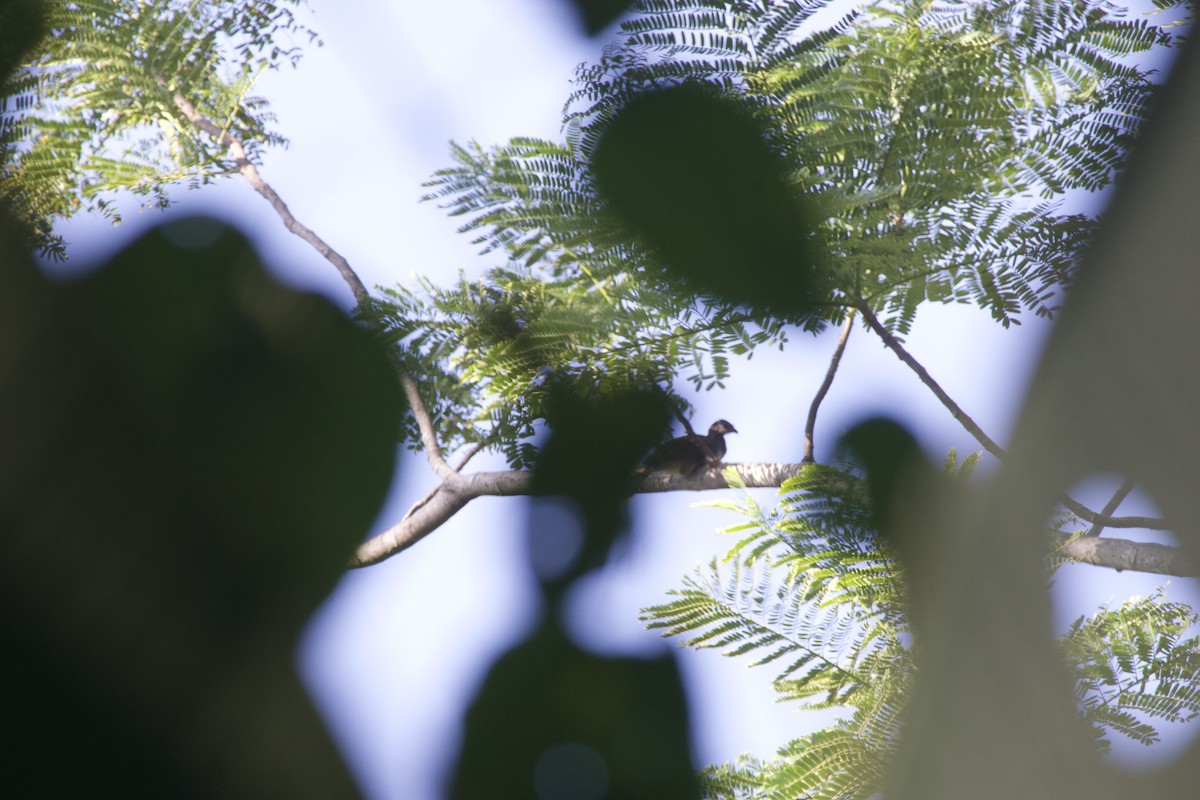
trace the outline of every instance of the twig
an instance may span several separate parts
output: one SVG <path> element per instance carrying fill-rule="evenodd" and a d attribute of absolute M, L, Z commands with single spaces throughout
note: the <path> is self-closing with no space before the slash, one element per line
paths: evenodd
<path fill-rule="evenodd" d="M 824 380 L 813 399 L 808 414 L 805 430 L 804 452 L 801 463 L 814 463 L 814 433 L 818 410 L 832 384 L 853 326 L 854 309 L 850 309 L 847 313 L 837 345 L 833 354 Z"/>
<path fill-rule="evenodd" d="M 455 472 L 460 472 L 472 458 L 487 446 L 486 436 L 484 441 L 477 442 L 472 445 L 462 457 L 457 465 L 453 468 Z"/>
<path fill-rule="evenodd" d="M 402 517 L 400 522 L 403 523 L 412 517 L 418 511 L 430 502 L 442 489 L 444 485 L 439 483 L 424 496 L 412 504 Z"/>
<path fill-rule="evenodd" d="M 1106 517 L 1100 513 L 1092 510 L 1068 497 L 1062 497 L 1060 502 L 1078 516 L 1088 522 L 1099 523 L 1108 528 L 1162 530 L 1167 530 L 1171 527 L 1167 520 L 1157 517 L 1140 516 Z"/>
<path fill-rule="evenodd" d="M 1157 517 L 1137 516 L 1115 517 L 1108 516 L 1103 512 L 1095 512 L 1066 495 L 1059 499 L 1062 504 L 1078 517 L 1093 524 L 1093 528 L 1089 530 L 1088 535 L 1093 535 L 1090 531 L 1095 530 L 1098 536 L 1100 528 L 1140 528 L 1150 530 L 1169 530 L 1170 526 L 1166 520 Z M 1117 500 L 1117 504 L 1124 499 L 1123 495 Z M 1114 493 L 1114 500 L 1118 497 Z M 1113 499 L 1108 502 L 1112 505 Z"/>
<path fill-rule="evenodd" d="M 288 230 L 310 244 L 335 267 L 349 286 L 359 306 L 364 308 L 370 300 L 370 294 L 346 259 L 315 233 L 296 219 L 280 196 L 275 191 L 260 175 L 255 165 L 250 161 L 240 140 L 205 116 L 180 92 L 175 90 L 172 97 L 174 105 L 195 127 L 213 137 L 219 145 L 227 148 L 239 171 L 252 187 L 270 203 Z M 155 80 L 160 87 L 170 91 L 163 75 L 155 75 Z"/>
<path fill-rule="evenodd" d="M 403 516 L 401 520 L 402 523 L 410 518 L 415 513 L 433 499 L 443 488 L 445 484 L 443 483 L 436 486 L 423 497 L 412 505 Z M 474 455 L 481 451 L 485 447 L 485 442 L 477 442 L 472 446 L 453 469 L 457 473 L 461 473 L 461 471 Z"/>

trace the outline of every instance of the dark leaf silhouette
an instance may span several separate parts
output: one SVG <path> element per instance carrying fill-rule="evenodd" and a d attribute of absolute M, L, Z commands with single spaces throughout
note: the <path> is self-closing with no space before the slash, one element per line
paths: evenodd
<path fill-rule="evenodd" d="M 92 275 L 69 285 L 52 285 L 28 259 L 12 258 L 0 275 L 0 407 L 0 447 L 7 456 L 0 468 L 0 579 L 6 678 L 3 785 L 14 796 L 328 797 L 354 794 L 353 786 L 293 671 L 293 646 L 303 623 L 338 580 L 346 557 L 368 527 L 389 483 L 401 402 L 393 370 L 380 346 L 324 299 L 283 288 L 268 277 L 245 238 L 217 222 L 191 218 L 149 233 Z"/>
<path fill-rule="evenodd" d="M 602 31 L 618 19 L 633 4 L 632 0 L 571 0 L 571 4 L 579 15 L 585 31 L 590 36 L 594 36 Z"/>
<path fill-rule="evenodd" d="M 540 452 L 534 478 L 535 494 L 562 496 L 574 502 L 584 522 L 585 538 L 582 557 L 572 577 L 603 564 L 614 539 L 626 524 L 626 505 L 633 488 L 636 466 L 665 432 L 671 413 L 664 397 L 650 392 L 630 392 L 604 396 L 595 400 L 581 399 L 565 389 L 556 392 L 549 406 L 548 421 L 552 433 Z"/>
<path fill-rule="evenodd" d="M 644 239 L 672 272 L 686 279 L 696 290 L 763 311 L 790 317 L 804 316 L 822 299 L 820 274 L 823 264 L 815 232 L 815 215 L 783 180 L 784 163 L 769 148 L 765 135 L 752 117 L 731 100 L 707 88 L 687 85 L 642 94 L 619 111 L 599 142 L 592 162 L 598 188 L 619 218 Z"/>
<path fill-rule="evenodd" d="M 687 711 L 677 672 L 671 660 L 608 659 L 582 652 L 565 637 L 551 613 L 535 636 L 503 657 L 493 668 L 467 718 L 466 738 L 451 797 L 457 800 L 503 800 L 534 797 L 591 798 L 697 798 L 696 780 L 688 756 Z"/>
<path fill-rule="evenodd" d="M 636 464 L 664 434 L 670 413 L 662 395 L 647 392 L 618 393 L 593 400 L 580 398 L 566 387 L 558 387 L 548 418 L 552 433 L 542 450 L 534 477 L 537 494 L 561 496 L 573 502 L 585 532 L 581 555 L 562 573 L 542 577 L 547 608 L 537 632 L 494 665 L 466 720 L 466 736 L 451 796 L 457 800 L 524 798 L 696 798 L 697 786 L 688 753 L 687 711 L 677 671 L 670 659 L 613 659 L 585 653 L 570 640 L 560 626 L 562 599 L 573 579 L 604 564 L 614 540 L 623 528 Z M 532 531 L 535 544 L 556 532 Z"/>

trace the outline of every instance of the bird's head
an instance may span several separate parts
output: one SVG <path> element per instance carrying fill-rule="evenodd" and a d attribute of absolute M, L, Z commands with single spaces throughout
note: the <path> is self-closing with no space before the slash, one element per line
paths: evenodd
<path fill-rule="evenodd" d="M 728 433 L 737 433 L 737 429 L 729 422 L 723 419 L 719 419 L 710 426 L 709 431 L 709 435 L 719 434 L 722 435 Z"/>

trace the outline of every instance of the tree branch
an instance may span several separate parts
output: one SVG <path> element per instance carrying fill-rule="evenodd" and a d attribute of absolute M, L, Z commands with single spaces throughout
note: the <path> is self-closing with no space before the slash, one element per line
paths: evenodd
<path fill-rule="evenodd" d="M 819 407 L 831 387 L 853 326 L 854 309 L 849 309 L 837 345 L 833 354 L 825 377 L 811 403 L 806 423 L 804 451 L 801 463 L 814 463 L 814 436 L 816 420 Z"/>
<path fill-rule="evenodd" d="M 1128 570 L 1181 577 L 1200 577 L 1200 571 L 1181 548 L 1151 543 L 1136 542 L 1123 539 L 1104 538 L 1097 536 L 1072 536 L 1065 534 L 1053 534 L 1053 540 L 1058 542 L 1057 553 L 1065 557 L 1080 562 L 1121 571 Z"/>
<path fill-rule="evenodd" d="M 1088 537 L 1098 537 L 1105 526 L 1104 519 L 1110 519 L 1122 502 L 1134 488 L 1134 482 L 1130 479 L 1125 479 L 1101 511 L 1099 517 L 1084 535 Z"/>
<path fill-rule="evenodd" d="M 261 176 L 256 167 L 249 159 L 241 142 L 226 129 L 222 128 L 203 115 L 181 92 L 174 90 L 172 98 L 174 105 L 192 125 L 213 137 L 219 145 L 227 148 L 239 171 L 255 190 L 269 202 L 290 232 L 298 236 L 313 247 L 336 268 L 350 288 L 359 306 L 365 306 L 370 300 L 370 294 L 346 259 L 315 233 L 296 219 L 280 196 L 275 191 Z M 162 75 L 155 75 L 155 80 L 160 87 L 170 92 L 165 79 Z"/>
<path fill-rule="evenodd" d="M 349 563 L 353 569 L 378 563 L 412 546 L 442 525 L 469 502 L 477 497 L 529 495 L 532 485 L 532 471 L 480 472 L 464 476 L 452 471 L 422 506 L 416 507 L 400 523 L 360 545 Z M 694 476 L 686 477 L 664 473 L 652 473 L 633 485 L 633 493 L 655 493 L 673 491 L 702 491 L 729 488 L 729 484 L 718 470 L 706 470 Z M 747 488 L 777 488 L 784 481 L 801 473 L 806 464 L 733 464 Z"/>
<path fill-rule="evenodd" d="M 435 472 L 445 481 L 451 473 L 459 473 L 471 459 L 485 447 L 484 442 L 477 442 L 469 448 L 456 466 L 449 468 L 440 451 L 431 421 L 415 383 L 408 375 L 401 375 L 402 385 L 419 428 L 428 458 Z M 436 486 L 410 507 L 401 519 L 401 524 L 409 519 L 420 509 L 429 503 L 447 485 L 443 483 Z M 445 472 L 442 468 L 450 469 L 450 473 Z"/>
<path fill-rule="evenodd" d="M 1090 509 L 1065 494 L 1059 501 L 1074 514 L 1084 520 L 1093 524 L 1093 529 L 1098 533 L 1101 528 L 1141 528 L 1151 530 L 1169 530 L 1170 526 L 1167 521 L 1161 518 L 1142 516 L 1110 517 Z"/>
<path fill-rule="evenodd" d="M 924 368 L 879 321 L 863 301 L 855 306 L 862 313 L 864 321 L 903 362 L 908 365 L 968 432 L 990 453 L 999 459 L 1003 459 L 1007 453 L 996 442 L 989 437 L 975 421 L 958 406 Z M 1095 526 L 1114 528 L 1141 528 L 1153 530 L 1166 530 L 1170 527 L 1164 519 L 1140 516 L 1130 517 L 1111 517 L 1104 513 L 1093 511 L 1065 494 L 1060 497 L 1060 502 L 1074 514 Z"/>
<path fill-rule="evenodd" d="M 867 324 L 898 357 L 917 374 L 921 381 L 925 384 L 950 412 L 955 419 L 991 454 L 1001 459 L 1005 456 L 1004 450 L 982 430 L 980 426 L 951 398 L 923 367 L 880 322 L 865 302 L 856 306 Z"/>
<path fill-rule="evenodd" d="M 477 454 L 485 448 L 485 441 L 481 441 L 473 444 L 468 448 L 459 461 L 453 468 L 455 472 L 461 472 L 468 462 Z"/>
<path fill-rule="evenodd" d="M 432 421 L 421 397 L 415 381 L 408 374 L 400 374 L 400 381 L 411 411 L 417 423 L 421 436 L 423 447 L 432 469 L 444 481 L 458 474 L 444 459 L 438 443 Z"/>

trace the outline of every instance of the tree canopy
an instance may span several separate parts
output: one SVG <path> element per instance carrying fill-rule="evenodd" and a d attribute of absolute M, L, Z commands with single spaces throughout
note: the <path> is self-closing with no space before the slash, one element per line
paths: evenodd
<path fill-rule="evenodd" d="M 487 253 L 508 263 L 449 287 L 397 287 L 383 299 L 384 320 L 415 375 L 434 368 L 427 385 L 448 445 L 484 441 L 503 448 L 514 466 L 529 464 L 528 440 L 553 377 L 596 392 L 650 384 L 673 392 L 681 410 L 689 407 L 674 383 L 683 379 L 695 390 L 721 387 L 730 375 L 730 360 L 863 311 L 895 334 L 906 332 L 923 302 L 971 302 L 1008 326 L 1027 313 L 1049 315 L 1057 304 L 1095 220 L 1063 205 L 1076 192 L 1101 190 L 1112 182 L 1154 91 L 1150 73 L 1129 64 L 1130 56 L 1171 42 L 1167 32 L 1143 19 L 1084 4 L 872 3 L 831 21 L 823 3 L 758 3 L 650 2 L 640 6 L 598 63 L 580 66 L 564 117 L 566 139 L 558 142 L 519 138 L 500 146 L 454 145 L 455 164 L 433 176 L 429 198 L 442 202 Z M 699 292 L 663 270 L 645 241 L 614 218 L 595 184 L 591 158 L 619 110 L 642 93 L 685 84 L 710 86 L 759 123 L 789 187 L 811 207 L 815 236 L 828 254 L 819 308 L 805 319 L 760 313 Z M 678 199 L 673 186 L 646 186 L 665 206 Z M 698 123 L 672 132 L 680 144 L 704 127 Z M 714 148 L 692 167 L 700 174 L 718 158 Z M 747 265 L 728 263 L 724 269 L 746 281 Z"/>

